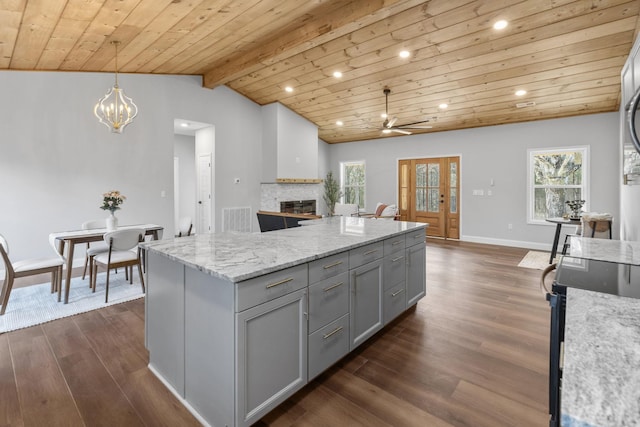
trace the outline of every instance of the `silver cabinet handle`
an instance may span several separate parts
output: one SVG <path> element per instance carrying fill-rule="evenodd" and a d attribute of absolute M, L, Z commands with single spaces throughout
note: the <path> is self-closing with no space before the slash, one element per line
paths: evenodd
<path fill-rule="evenodd" d="M 396 262 L 403 259 L 404 257 L 405 256 L 401 256 L 394 258 L 390 261 L 395 262 Z"/>
<path fill-rule="evenodd" d="M 338 282 L 340 283 L 336 283 L 328 287 L 323 289 L 323 292 L 327 292 L 344 284 L 344 282 Z"/>
<path fill-rule="evenodd" d="M 391 294 L 392 297 L 395 297 L 405 291 L 403 290 L 405 289 L 401 289 L 396 292 Z"/>
<path fill-rule="evenodd" d="M 323 266 L 324 269 L 328 269 L 342 264 L 344 262 L 342 261 L 338 261 L 331 264 Z"/>
<path fill-rule="evenodd" d="M 363 255 L 369 255 L 374 253 L 377 252 L 377 249 L 373 250 L 371 250 L 364 253 Z"/>
<path fill-rule="evenodd" d="M 402 243 L 402 241 L 396 241 L 392 243 L 392 246 L 394 246 Z"/>
<path fill-rule="evenodd" d="M 327 339 L 333 335 L 343 330 L 343 327 L 341 326 L 339 327 L 338 327 L 332 331 L 324 335 L 323 334 L 323 339 Z"/>
<path fill-rule="evenodd" d="M 267 285 L 266 288 L 267 289 L 281 285 L 289 282 L 295 280 L 292 278 L 289 278 L 273 283 Z"/>
<path fill-rule="evenodd" d="M 420 234 L 421 235 L 414 236 L 414 239 L 421 238 L 425 237 L 424 236 Z"/>

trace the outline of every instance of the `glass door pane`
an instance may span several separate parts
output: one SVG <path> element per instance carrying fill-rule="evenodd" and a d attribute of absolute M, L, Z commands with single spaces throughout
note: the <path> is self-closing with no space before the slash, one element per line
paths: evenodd
<path fill-rule="evenodd" d="M 450 162 L 450 168 L 449 172 L 450 174 L 449 179 L 450 185 L 449 183 L 450 188 L 449 197 L 449 207 L 450 213 L 458 213 L 457 199 L 458 195 L 457 188 L 457 162 Z"/>
<path fill-rule="evenodd" d="M 427 211 L 427 164 L 416 164 L 416 206 L 415 211 Z"/>
<path fill-rule="evenodd" d="M 439 163 L 428 163 L 428 183 L 427 187 L 428 195 L 428 212 L 432 212 L 436 213 L 440 211 L 440 167 Z"/>

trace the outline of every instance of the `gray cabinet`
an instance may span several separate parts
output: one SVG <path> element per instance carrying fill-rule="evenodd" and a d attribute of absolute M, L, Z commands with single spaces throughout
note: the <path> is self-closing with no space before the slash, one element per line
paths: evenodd
<path fill-rule="evenodd" d="M 308 372 L 309 381 L 329 367 L 349 352 L 349 294 L 348 253 L 344 252 L 309 263 L 309 319 L 308 325 L 309 337 L 308 347 L 309 351 Z"/>
<path fill-rule="evenodd" d="M 417 303 L 420 299 L 426 295 L 426 250 L 424 242 L 423 240 L 422 242 L 409 247 L 406 250 L 406 307 L 409 307 Z"/>
<path fill-rule="evenodd" d="M 307 383 L 307 321 L 306 317 L 307 297 L 307 289 L 302 289 L 248 309 L 236 315 L 237 338 L 236 343 L 237 365 L 236 409 L 236 425 L 249 425 L 257 421 L 265 414 Z"/>
<path fill-rule="evenodd" d="M 380 259 L 361 266 L 350 271 L 350 289 L 351 293 L 350 308 L 350 349 L 352 350 L 358 346 L 382 328 L 383 324 L 382 298 L 383 274 L 383 260 Z"/>
<path fill-rule="evenodd" d="M 405 235 L 401 235 L 384 241 L 384 256 L 383 297 L 383 318 L 385 325 L 400 314 L 406 309 L 406 265 L 405 242 Z"/>

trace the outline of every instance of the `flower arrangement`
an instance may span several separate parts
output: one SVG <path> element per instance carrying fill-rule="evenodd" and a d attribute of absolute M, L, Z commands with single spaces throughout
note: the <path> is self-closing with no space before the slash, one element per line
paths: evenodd
<path fill-rule="evenodd" d="M 107 192 L 103 194 L 103 203 L 100 208 L 104 210 L 109 210 L 113 214 L 116 210 L 120 209 L 119 205 L 121 205 L 127 198 L 117 190 L 112 190 L 114 191 Z"/>
<path fill-rule="evenodd" d="M 571 214 L 571 218 L 577 219 L 580 215 L 580 211 L 582 207 L 585 203 L 585 200 L 571 200 L 565 202 L 569 207 L 572 212 Z"/>

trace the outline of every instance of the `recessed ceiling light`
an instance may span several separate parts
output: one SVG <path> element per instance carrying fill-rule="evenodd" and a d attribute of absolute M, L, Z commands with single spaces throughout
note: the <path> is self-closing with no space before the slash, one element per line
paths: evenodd
<path fill-rule="evenodd" d="M 527 91 L 522 89 L 518 90 L 515 93 L 516 96 L 523 96 L 527 94 Z"/>
<path fill-rule="evenodd" d="M 338 126 L 342 126 L 343 124 L 343 122 L 339 120 L 337 122 L 336 120 L 336 125 Z"/>
<path fill-rule="evenodd" d="M 183 122 L 179 125 L 182 127 L 189 127 L 189 124 L 185 122 Z"/>
<path fill-rule="evenodd" d="M 399 56 L 402 58 L 408 58 L 410 56 L 410 52 L 406 50 L 404 50 L 399 52 Z"/>
<path fill-rule="evenodd" d="M 285 89 L 285 91 L 290 93 L 293 92 L 293 88 L 289 86 L 286 86 Z"/>
<path fill-rule="evenodd" d="M 494 23 L 493 28 L 497 30 L 501 30 L 507 27 L 508 26 L 508 22 L 505 20 L 499 20 Z"/>
<path fill-rule="evenodd" d="M 337 78 L 341 78 L 343 74 L 339 71 L 335 71 L 333 74 L 334 77 Z"/>
<path fill-rule="evenodd" d="M 439 106 L 440 109 L 446 109 L 448 108 L 448 104 L 444 103 L 441 103 Z"/>
<path fill-rule="evenodd" d="M 389 129 L 386 129 L 382 130 L 382 132 L 383 134 L 387 134 L 391 133 L 391 130 Z"/>

